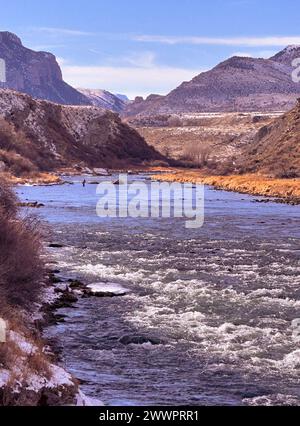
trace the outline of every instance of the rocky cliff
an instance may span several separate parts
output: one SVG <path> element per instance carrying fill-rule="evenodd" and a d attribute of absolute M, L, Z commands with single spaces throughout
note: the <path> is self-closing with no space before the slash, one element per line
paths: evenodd
<path fill-rule="evenodd" d="M 21 40 L 14 34 L 7 32 L 0 32 L 0 58 L 4 60 L 6 65 L 6 83 L 0 83 L 0 88 L 7 88 L 26 93 L 37 99 L 43 99 L 62 104 L 87 105 L 91 104 L 88 98 L 63 81 L 61 70 L 53 54 L 46 52 L 36 52 L 23 46 Z"/>

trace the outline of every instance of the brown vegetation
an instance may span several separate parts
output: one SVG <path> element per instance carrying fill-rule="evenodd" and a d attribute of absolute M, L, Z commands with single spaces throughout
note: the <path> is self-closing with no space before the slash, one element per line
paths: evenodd
<path fill-rule="evenodd" d="M 184 154 L 185 158 L 189 160 L 198 167 L 202 168 L 208 165 L 208 162 L 211 155 L 213 149 L 213 145 L 208 141 L 203 140 L 205 141 L 198 141 L 198 143 L 192 142 L 191 142 L 186 145 Z"/>
<path fill-rule="evenodd" d="M 44 270 L 40 255 L 41 251 L 40 232 L 36 219 L 29 217 L 21 219 L 18 217 L 15 197 L 6 183 L 0 182 L 0 294 L 2 305 L 7 305 L 19 306 L 29 308 L 37 298 L 41 285 Z"/>
<path fill-rule="evenodd" d="M 2 118 L 0 118 L 0 160 L 3 170 L 8 169 L 16 176 L 20 176 L 37 171 L 37 166 L 32 163 L 38 158 L 37 151 L 33 145 L 26 137 L 22 131 L 17 131 L 14 126 Z"/>
<path fill-rule="evenodd" d="M 254 195 L 280 198 L 295 203 L 300 203 L 300 179 L 281 179 L 271 178 L 255 174 L 220 176 L 214 176 L 208 175 L 200 171 L 184 170 L 175 170 L 171 173 L 160 174 L 159 177 L 153 175 L 153 179 L 158 179 L 162 181 L 175 182 L 186 182 L 203 184 L 213 186 L 220 189 Z"/>

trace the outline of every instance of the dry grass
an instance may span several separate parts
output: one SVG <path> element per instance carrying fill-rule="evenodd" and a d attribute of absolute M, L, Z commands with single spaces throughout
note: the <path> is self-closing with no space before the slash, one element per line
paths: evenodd
<path fill-rule="evenodd" d="M 9 305 L 18 306 L 29 308 L 36 299 L 37 299 L 44 273 L 44 266 L 41 260 L 41 248 L 40 229 L 37 220 L 31 217 L 19 219 L 17 215 L 16 199 L 6 183 L 0 182 L 0 298 Z"/>
<path fill-rule="evenodd" d="M 300 200 L 300 178 L 290 179 L 283 179 L 273 178 L 256 174 L 235 175 L 225 176 L 210 176 L 198 170 L 175 170 L 171 173 L 166 173 L 159 176 L 159 180 L 173 182 L 181 182 L 200 183 L 213 186 L 221 189 L 254 195 L 258 195 L 272 197 L 276 197 L 286 199 L 295 199 Z M 157 175 L 152 177 L 157 180 Z"/>
<path fill-rule="evenodd" d="M 48 173 L 37 172 L 31 173 L 33 172 L 26 174 L 25 173 L 22 177 L 18 177 L 14 176 L 10 173 L 0 173 L 0 181 L 4 180 L 8 182 L 12 185 L 20 185 L 27 184 L 42 185 L 57 184 L 61 183 L 61 180 L 57 175 Z"/>

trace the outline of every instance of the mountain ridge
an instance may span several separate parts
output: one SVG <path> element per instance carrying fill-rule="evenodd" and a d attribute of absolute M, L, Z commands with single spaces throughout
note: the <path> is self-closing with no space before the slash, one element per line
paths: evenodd
<path fill-rule="evenodd" d="M 100 89 L 90 89 L 78 88 L 77 90 L 81 93 L 88 98 L 92 105 L 119 113 L 123 112 L 125 110 L 127 102 L 126 102 L 119 97 L 106 90 Z"/>
<path fill-rule="evenodd" d="M 300 84 L 294 82 L 292 78 L 292 60 L 300 56 L 300 46 L 289 46 L 269 59 L 234 56 L 220 63 L 210 70 L 197 75 L 190 82 L 184 82 L 165 96 L 160 97 L 152 95 L 145 100 L 138 99 L 126 107 L 124 115 L 128 117 L 139 115 L 192 113 L 201 112 L 223 112 L 286 111 L 292 108 L 300 94 Z"/>

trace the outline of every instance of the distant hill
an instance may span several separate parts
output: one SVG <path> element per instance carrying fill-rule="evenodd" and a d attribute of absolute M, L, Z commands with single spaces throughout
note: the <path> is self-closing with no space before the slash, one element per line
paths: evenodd
<path fill-rule="evenodd" d="M 60 167 L 82 166 L 111 168 L 132 165 L 140 165 L 145 161 L 160 160 L 164 157 L 156 152 L 154 148 L 148 146 L 143 138 L 133 129 L 122 122 L 117 114 L 92 106 L 70 106 L 60 105 L 45 101 L 35 100 L 28 95 L 1 89 L 0 94 L 0 171 L 11 168 L 17 174 L 27 170 L 36 169 L 40 171 L 53 171 Z"/>
<path fill-rule="evenodd" d="M 241 169 L 244 173 L 249 171 L 266 173 L 278 177 L 300 177 L 300 99 L 297 105 L 292 111 L 288 112 L 276 120 L 271 124 L 260 129 L 253 142 L 249 147 L 245 149 L 242 155 L 242 162 Z"/>
<path fill-rule="evenodd" d="M 91 104 L 88 98 L 63 81 L 61 70 L 53 54 L 46 52 L 36 52 L 23 46 L 21 41 L 15 34 L 8 32 L 0 32 L 0 58 L 4 59 L 6 64 L 6 83 L 0 83 L 0 88 L 6 88 L 29 94 L 34 98 L 47 100 L 62 104 L 87 105 Z"/>
<path fill-rule="evenodd" d="M 121 94 L 115 94 L 115 96 L 116 96 L 120 99 L 126 103 L 130 102 L 130 100 L 127 95 Z"/>
<path fill-rule="evenodd" d="M 100 107 L 109 110 L 120 113 L 126 108 L 127 102 L 120 98 L 121 95 L 115 95 L 105 90 L 97 89 L 83 89 L 79 88 L 78 91 L 88 98 L 92 105 Z"/>
<path fill-rule="evenodd" d="M 210 71 L 202 73 L 189 82 L 185 82 L 166 96 L 160 97 L 152 95 L 144 101 L 140 98 L 128 105 L 125 111 L 125 116 L 160 114 L 172 114 L 185 113 L 208 112 L 271 111 L 285 111 L 291 109 L 295 104 L 296 99 L 300 96 L 300 83 L 293 82 L 291 74 L 293 70 L 292 60 L 300 56 L 300 46 L 290 46 L 269 59 L 265 59 L 242 57 L 233 57 L 221 63 Z"/>

